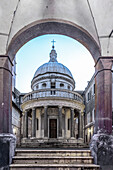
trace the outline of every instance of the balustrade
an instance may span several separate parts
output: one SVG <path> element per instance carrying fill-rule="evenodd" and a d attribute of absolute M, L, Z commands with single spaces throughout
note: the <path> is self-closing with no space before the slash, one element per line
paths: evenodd
<path fill-rule="evenodd" d="M 72 92 L 67 90 L 55 89 L 46 89 L 44 90 L 40 90 L 34 91 L 30 93 L 25 95 L 23 98 L 23 102 L 24 102 L 38 98 L 53 97 L 58 97 L 71 99 L 79 101 L 79 102 L 83 102 L 83 98 L 77 93 L 72 91 Z"/>

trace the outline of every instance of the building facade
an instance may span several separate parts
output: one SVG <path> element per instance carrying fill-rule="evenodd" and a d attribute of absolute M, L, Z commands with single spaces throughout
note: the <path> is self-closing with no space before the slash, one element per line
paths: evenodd
<path fill-rule="evenodd" d="M 65 143 L 83 143 L 83 132 L 84 110 L 85 106 L 84 105 L 82 96 L 78 93 L 74 91 L 75 86 L 75 82 L 71 73 L 69 69 L 62 64 L 57 62 L 57 54 L 53 45 L 50 55 L 50 59 L 48 63 L 46 63 L 39 67 L 35 73 L 31 83 L 32 92 L 26 94 L 23 98 L 23 102 L 21 106 L 23 113 L 23 118 L 22 143 L 23 145 L 29 143 L 33 146 L 33 143 L 37 145 L 41 143 L 54 142 L 61 145 Z"/>
<path fill-rule="evenodd" d="M 16 61 L 14 61 L 13 77 L 14 77 L 13 81 L 12 96 L 12 122 L 13 132 L 17 138 L 17 145 L 31 143 L 36 143 L 44 142 L 52 141 L 66 143 L 67 141 L 73 143 L 84 143 L 88 144 L 90 141 L 94 133 L 95 115 L 95 83 L 94 74 L 84 91 L 74 91 L 75 87 L 75 82 L 71 73 L 69 69 L 62 64 L 57 62 L 57 54 L 53 46 L 50 54 L 50 58 L 49 62 L 44 64 L 37 69 L 31 82 L 31 86 L 32 92 L 26 94 L 22 94 L 15 88 L 16 70 Z"/>
<path fill-rule="evenodd" d="M 84 128 L 84 135 L 85 133 L 84 137 L 85 143 L 89 143 L 91 139 L 92 135 L 93 137 L 94 132 L 95 116 L 95 82 L 94 75 L 91 80 L 88 83 L 87 87 L 85 88 L 84 95 L 85 113 L 84 117 L 85 121 Z"/>
<path fill-rule="evenodd" d="M 85 112 L 84 117 L 85 122 L 84 127 L 84 137 L 85 143 L 89 143 L 91 139 L 95 132 L 95 128 L 94 130 L 96 116 L 95 109 L 95 75 L 93 75 L 91 79 L 88 83 L 87 87 L 85 88 L 84 95 Z M 113 88 L 113 73 L 112 75 L 112 90 Z M 113 99 L 112 101 L 112 116 L 113 114 Z M 113 133 L 113 119 L 112 121 L 112 135 Z M 112 91 L 112 99 L 113 97 L 113 89 Z"/>

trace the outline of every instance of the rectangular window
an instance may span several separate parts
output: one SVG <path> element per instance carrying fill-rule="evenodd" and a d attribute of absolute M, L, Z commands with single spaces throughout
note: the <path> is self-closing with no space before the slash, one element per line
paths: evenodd
<path fill-rule="evenodd" d="M 95 93 L 95 83 L 93 87 L 94 95 Z"/>
<path fill-rule="evenodd" d="M 88 91 L 88 96 L 87 97 L 89 102 L 91 100 L 92 92 L 92 91 L 91 89 L 89 93 Z"/>
<path fill-rule="evenodd" d="M 86 144 L 87 142 L 87 134 L 86 136 Z"/>
<path fill-rule="evenodd" d="M 51 83 L 51 88 L 55 89 L 53 88 L 55 88 L 55 83 Z"/>
<path fill-rule="evenodd" d="M 70 119 L 68 119 L 68 130 L 70 130 Z"/>
<path fill-rule="evenodd" d="M 37 130 L 39 130 L 39 119 L 37 119 Z"/>
<path fill-rule="evenodd" d="M 88 98 L 87 96 L 89 102 L 89 92 L 88 94 Z"/>

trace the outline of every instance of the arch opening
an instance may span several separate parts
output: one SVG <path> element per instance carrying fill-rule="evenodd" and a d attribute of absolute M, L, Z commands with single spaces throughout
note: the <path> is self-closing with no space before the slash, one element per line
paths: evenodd
<path fill-rule="evenodd" d="M 8 47 L 7 51 L 7 55 L 11 57 L 12 62 L 18 50 L 26 43 L 32 39 L 39 36 L 47 34 L 59 34 L 68 36 L 78 41 L 82 44 L 88 49 L 92 56 L 95 62 L 97 61 L 99 56 L 100 56 L 100 49 L 96 42 L 95 41 L 90 35 L 87 31 L 82 28 L 82 29 L 71 23 L 69 23 L 62 21 L 58 22 L 57 21 L 53 21 L 49 22 L 45 22 L 36 24 L 32 26 L 27 26 L 29 27 L 24 28 L 17 33 L 13 38 L 11 42 Z"/>

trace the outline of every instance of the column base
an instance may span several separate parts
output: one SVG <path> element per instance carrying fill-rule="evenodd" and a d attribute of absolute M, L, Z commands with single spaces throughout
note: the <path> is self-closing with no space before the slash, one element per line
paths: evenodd
<path fill-rule="evenodd" d="M 63 139 L 63 137 L 62 136 L 58 136 L 58 139 Z"/>
<path fill-rule="evenodd" d="M 77 139 L 83 141 L 83 138 L 79 138 Z"/>
<path fill-rule="evenodd" d="M 30 139 L 35 139 L 37 137 L 30 137 Z"/>
<path fill-rule="evenodd" d="M 14 156 L 16 145 L 16 136 L 12 134 L 8 133 L 8 134 L 3 133 L 1 134 L 0 135 L 0 169 L 8 169 L 8 168 L 12 161 L 13 156 Z"/>
<path fill-rule="evenodd" d="M 90 145 L 90 149 L 93 157 L 94 157 L 94 160 L 95 164 L 99 164 L 101 166 L 102 170 L 104 170 L 106 166 L 109 167 L 110 167 L 112 168 L 108 170 L 113 170 L 113 136 L 109 135 L 105 133 L 99 133 L 98 131 L 98 134 L 96 134 L 92 137 Z"/>

